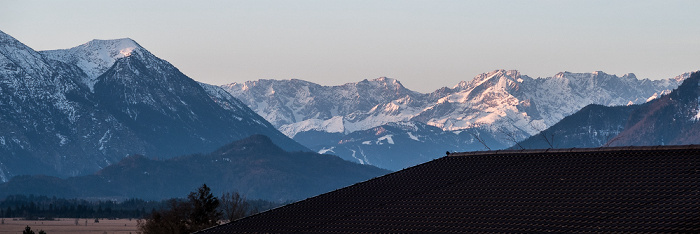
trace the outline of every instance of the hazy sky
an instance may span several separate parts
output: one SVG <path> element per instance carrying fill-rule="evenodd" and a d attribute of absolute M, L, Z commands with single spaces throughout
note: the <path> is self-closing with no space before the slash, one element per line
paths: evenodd
<path fill-rule="evenodd" d="M 0 0 L 0 29 L 36 50 L 70 48 L 94 39 L 132 38 L 157 56 L 170 62 L 195 80 L 213 84 L 221 84 L 259 79 L 302 79 L 326 85 L 335 85 L 386 76 L 398 79 L 409 89 L 425 92 L 471 79 L 478 74 L 498 69 L 516 69 L 531 77 L 547 77 L 562 71 L 581 72 L 603 71 L 612 74 L 634 73 L 640 78 L 661 79 L 700 69 L 700 1 L 566 1 L 562 0 L 542 1 L 442 1 L 438 0 L 410 1 L 355 0 L 351 1 L 322 0 L 314 1 L 211 1 L 61 0 Z"/>

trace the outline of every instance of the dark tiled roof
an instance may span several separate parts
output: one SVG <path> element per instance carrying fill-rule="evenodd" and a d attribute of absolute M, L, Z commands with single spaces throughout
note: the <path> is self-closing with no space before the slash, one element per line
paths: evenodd
<path fill-rule="evenodd" d="M 660 147 L 634 147 L 554 150 L 497 151 L 458 153 L 403 170 L 210 229 L 205 233 L 256 232 L 512 232 L 560 232 L 583 233 L 618 232 L 700 232 L 700 146 L 664 146 Z"/>

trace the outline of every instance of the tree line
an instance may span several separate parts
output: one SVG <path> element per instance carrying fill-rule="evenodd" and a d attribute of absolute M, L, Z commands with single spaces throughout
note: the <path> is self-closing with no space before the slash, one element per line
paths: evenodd
<path fill-rule="evenodd" d="M 70 199 L 53 197 L 29 195 L 10 195 L 0 201 L 0 218 L 18 218 L 30 220 L 36 220 L 40 219 L 49 220 L 57 218 L 82 218 L 91 219 L 95 218 L 104 219 L 114 218 L 125 219 L 129 218 L 138 219 L 142 219 L 156 212 L 169 209 L 173 203 L 179 203 L 184 202 L 188 199 L 177 198 L 159 201 L 148 201 L 134 198 L 121 201 L 111 200 L 100 200 Z M 247 200 L 237 193 L 226 193 L 221 196 L 220 200 L 224 201 L 219 209 L 225 214 L 232 213 L 223 211 L 227 207 L 231 210 L 229 201 L 236 200 L 236 204 L 243 204 L 244 209 L 232 208 L 238 213 L 233 216 L 247 215 L 276 207 L 282 205 L 281 203 L 272 202 L 261 200 Z"/>
<path fill-rule="evenodd" d="M 95 201 L 90 201 L 82 199 L 69 199 L 43 196 L 25 195 L 11 195 L 0 201 L 0 217 L 5 218 L 21 218 L 30 220 L 43 219 L 66 218 L 140 218 L 147 214 L 151 209 L 158 209 L 164 206 L 165 202 L 161 201 L 147 201 L 139 199 L 129 199 L 122 201 L 105 200 Z"/>

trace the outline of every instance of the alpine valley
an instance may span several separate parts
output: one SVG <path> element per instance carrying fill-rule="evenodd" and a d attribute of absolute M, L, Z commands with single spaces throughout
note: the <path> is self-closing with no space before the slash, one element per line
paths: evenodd
<path fill-rule="evenodd" d="M 287 151 L 308 151 L 308 149 L 287 137 L 245 105 L 218 87 L 199 83 L 186 76 L 168 62 L 155 56 L 131 39 L 105 40 L 95 40 L 70 49 L 47 51 L 35 51 L 12 37 L 0 31 L 0 181 L 5 182 L 14 176 L 39 174 L 65 177 L 70 176 L 87 175 L 118 162 L 127 156 L 136 154 L 145 155 L 150 158 L 165 159 L 187 154 L 211 152 L 225 144 L 257 134 L 267 135 L 276 145 Z"/>
<path fill-rule="evenodd" d="M 409 90 L 397 80 L 385 77 L 337 86 L 325 86 L 301 80 L 258 80 L 220 86 L 266 119 L 286 135 L 315 151 L 337 155 L 347 160 L 394 170 L 398 170 L 445 155 L 444 152 L 505 149 L 552 126 L 564 118 L 591 104 L 606 106 L 632 106 L 648 102 L 669 93 L 688 77 L 690 73 L 663 80 L 638 79 L 634 74 L 627 74 L 621 77 L 600 72 L 586 73 L 562 72 L 548 78 L 533 78 L 512 70 L 497 70 L 477 76 L 470 81 L 463 81 L 451 88 L 445 87 L 430 93 L 421 93 Z M 622 129 L 615 128 L 606 133 L 608 140 L 618 134 Z M 617 115 L 626 115 L 632 108 L 622 108 Z"/>

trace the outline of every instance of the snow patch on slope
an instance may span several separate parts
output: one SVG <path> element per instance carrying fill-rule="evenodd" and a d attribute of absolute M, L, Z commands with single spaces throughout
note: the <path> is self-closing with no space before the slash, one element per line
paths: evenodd
<path fill-rule="evenodd" d="M 656 99 L 660 97 L 668 94 L 671 93 L 672 90 L 664 90 L 660 93 L 655 93 L 650 97 L 648 99 L 647 98 L 645 102 L 649 102 Z"/>
<path fill-rule="evenodd" d="M 359 163 L 363 165 L 366 163 L 361 159 L 357 157 L 356 156 L 356 151 L 354 150 L 349 150 L 352 151 L 352 155 L 351 156 L 357 160 L 358 160 Z"/>
<path fill-rule="evenodd" d="M 696 121 L 696 123 L 699 119 L 700 121 L 700 97 L 698 97 L 697 102 L 698 103 L 695 112 L 696 110 L 696 115 L 691 118 L 691 120 Z M 700 82 L 699 85 L 700 87 Z"/>
<path fill-rule="evenodd" d="M 408 135 L 410 139 L 417 141 L 420 141 L 419 138 L 412 134 L 414 133 L 411 132 L 407 132 Z"/>
<path fill-rule="evenodd" d="M 279 128 L 280 131 L 289 137 L 292 138 L 298 133 L 312 130 L 333 133 L 344 133 L 345 131 L 344 118 L 341 116 L 336 116 L 332 118 L 327 120 L 311 119 L 299 122 L 292 124 L 284 125 Z"/>
<path fill-rule="evenodd" d="M 57 133 L 55 134 L 58 139 L 59 137 L 59 145 L 62 146 L 66 144 L 67 144 L 68 140 L 66 136 L 65 136 L 61 134 Z M 3 143 L 4 145 L 4 140 Z"/>
<path fill-rule="evenodd" d="M 112 136 L 111 131 L 111 129 L 108 129 L 99 140 L 98 145 L 99 143 L 99 150 L 103 152 L 104 153 L 106 148 L 105 143 L 108 143 Z"/>
<path fill-rule="evenodd" d="M 379 138 L 378 137 L 376 144 L 380 144 L 379 145 L 383 144 L 383 141 L 386 140 L 388 144 L 394 144 L 393 137 L 392 139 L 393 135 L 391 134 L 383 136 Z"/>
<path fill-rule="evenodd" d="M 329 148 L 324 148 L 318 151 L 319 154 L 325 154 L 329 152 L 334 153 L 333 149 L 336 147 L 331 147 Z"/>
<path fill-rule="evenodd" d="M 2 182 L 3 183 L 8 181 L 8 176 L 3 168 L 4 168 L 4 165 L 1 161 L 0 163 L 0 182 Z"/>

